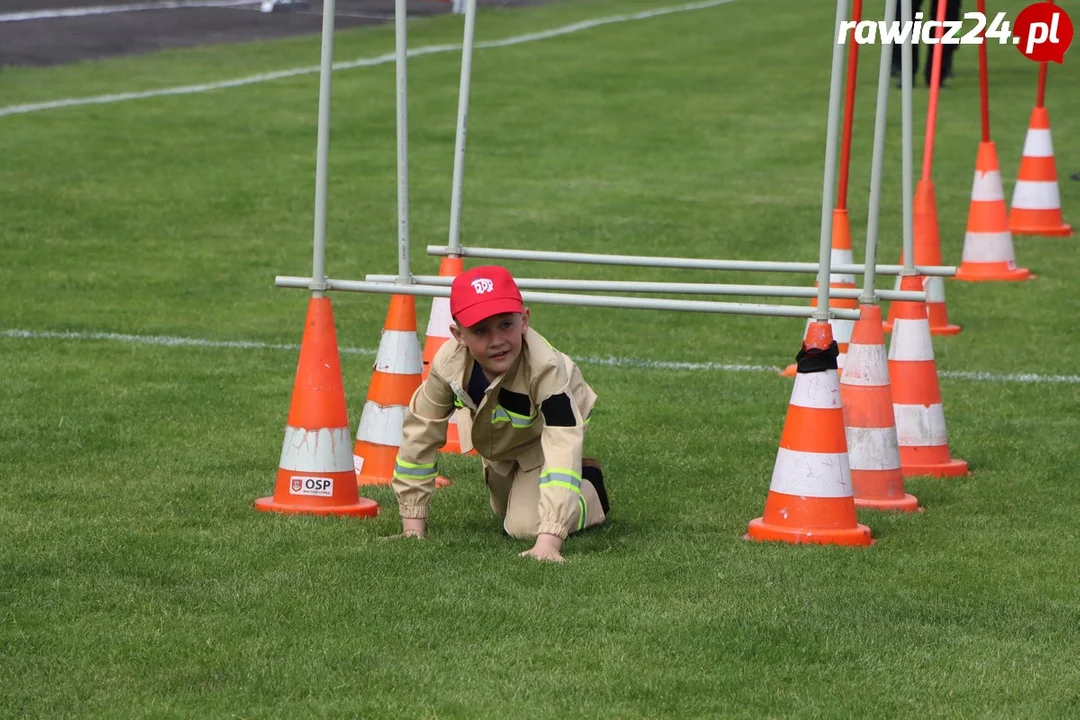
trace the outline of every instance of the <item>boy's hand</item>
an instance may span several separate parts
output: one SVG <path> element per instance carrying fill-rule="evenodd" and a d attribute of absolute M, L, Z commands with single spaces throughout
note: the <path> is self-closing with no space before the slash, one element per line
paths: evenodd
<path fill-rule="evenodd" d="M 563 562 L 564 558 L 560 553 L 563 540 L 556 535 L 546 534 L 541 534 L 537 536 L 536 542 L 533 548 L 527 551 L 520 553 L 520 557 L 532 557 L 542 561 Z"/>
<path fill-rule="evenodd" d="M 426 530 L 426 520 L 422 519 L 408 518 L 402 518 L 403 531 L 399 534 L 382 538 L 385 540 L 390 540 L 406 538 L 424 539 Z"/>

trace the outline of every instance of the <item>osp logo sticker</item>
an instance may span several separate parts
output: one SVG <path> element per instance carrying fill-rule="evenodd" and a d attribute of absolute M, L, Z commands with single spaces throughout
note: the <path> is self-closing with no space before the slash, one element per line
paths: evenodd
<path fill-rule="evenodd" d="M 324 497 L 332 497 L 334 479 L 323 477 L 295 476 L 291 479 L 290 488 L 290 494 L 294 495 Z"/>

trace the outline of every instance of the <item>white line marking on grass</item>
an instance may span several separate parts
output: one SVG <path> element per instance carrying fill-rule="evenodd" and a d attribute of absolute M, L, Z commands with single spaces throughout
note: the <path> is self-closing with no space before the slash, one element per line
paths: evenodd
<path fill-rule="evenodd" d="M 88 341 L 99 340 L 148 345 L 179 347 L 298 351 L 300 346 L 296 344 L 277 344 L 249 341 L 231 341 L 169 336 L 151 336 L 104 332 L 38 331 L 19 329 L 0 330 L 0 338 Z M 576 360 L 582 364 L 616 367 L 701 372 L 711 371 L 768 373 L 779 374 L 781 367 L 762 365 L 728 364 L 708 362 L 690 362 L 662 361 L 609 356 L 605 357 L 581 357 Z M 943 378 L 981 382 L 1008 382 L 1026 384 L 1080 384 L 1080 375 L 1042 375 L 1034 373 L 997 374 L 985 372 L 939 371 L 939 377 Z M 341 354 L 376 355 L 377 348 L 360 348 L 343 346 L 338 348 Z"/>
<path fill-rule="evenodd" d="M 167 0 L 160 2 L 149 2 L 121 5 L 83 7 L 15 12 L 0 14 L 0 22 L 15 22 L 99 15 L 139 11 L 193 8 L 213 8 L 257 4 L 257 0 Z"/>
<path fill-rule="evenodd" d="M 369 19 L 388 21 L 396 20 L 394 15 L 356 12 L 344 12 L 336 9 L 335 14 L 335 18 L 346 18 Z M 249 12 L 263 12 L 260 5 L 256 4 L 251 4 L 249 0 L 242 6 L 231 6 L 225 9 Z M 292 15 L 312 15 L 322 17 L 322 12 L 311 10 L 294 10 L 287 11 Z"/>
<path fill-rule="evenodd" d="M 187 95 L 249 85 L 320 72 L 319 65 L 264 73 L 216 82 L 143 91 L 65 99 L 36 103 L 0 107 L 0 117 L 77 106 L 110 104 L 133 100 L 175 95 Z M 710 8 L 729 3 L 736 0 L 709 0 L 685 5 L 664 7 L 632 14 L 601 17 L 543 31 L 496 40 L 474 43 L 474 49 L 499 48 L 558 37 L 605 25 L 643 20 L 666 15 Z M 376 66 L 395 62 L 396 57 L 394 53 L 333 64 L 334 71 Z M 407 51 L 410 58 L 433 54 L 460 51 L 462 44 L 446 44 L 420 47 Z"/>

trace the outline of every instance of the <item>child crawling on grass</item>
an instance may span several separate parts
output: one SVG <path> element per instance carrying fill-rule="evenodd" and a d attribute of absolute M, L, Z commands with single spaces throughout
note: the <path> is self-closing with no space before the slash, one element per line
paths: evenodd
<path fill-rule="evenodd" d="M 452 341 L 445 342 L 431 362 L 429 375 L 412 397 L 403 423 L 403 436 L 396 462 L 392 485 L 398 500 L 403 532 L 398 537 L 424 538 L 435 481 L 438 452 L 446 441 L 448 423 L 456 411 L 463 453 L 475 448 L 481 457 L 491 508 L 502 521 L 505 533 L 516 538 L 535 538 L 534 546 L 520 555 L 561 563 L 564 540 L 571 534 L 604 522 L 609 506 L 601 469 L 595 459 L 583 457 L 583 440 L 597 395 L 584 380 L 577 364 L 529 326 L 529 309 L 524 306 L 519 288 L 509 271 L 499 266 L 483 266 L 464 272 L 453 280 L 450 299 Z"/>

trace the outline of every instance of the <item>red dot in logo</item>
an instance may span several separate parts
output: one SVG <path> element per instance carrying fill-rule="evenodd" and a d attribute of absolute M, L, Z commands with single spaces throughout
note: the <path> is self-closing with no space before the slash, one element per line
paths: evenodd
<path fill-rule="evenodd" d="M 1064 54 L 1071 44 L 1074 34 L 1073 24 L 1068 14 L 1061 8 L 1050 2 L 1040 2 L 1028 6 L 1019 13 L 1013 27 L 1013 42 L 1024 56 L 1034 61 L 1062 63 Z"/>

